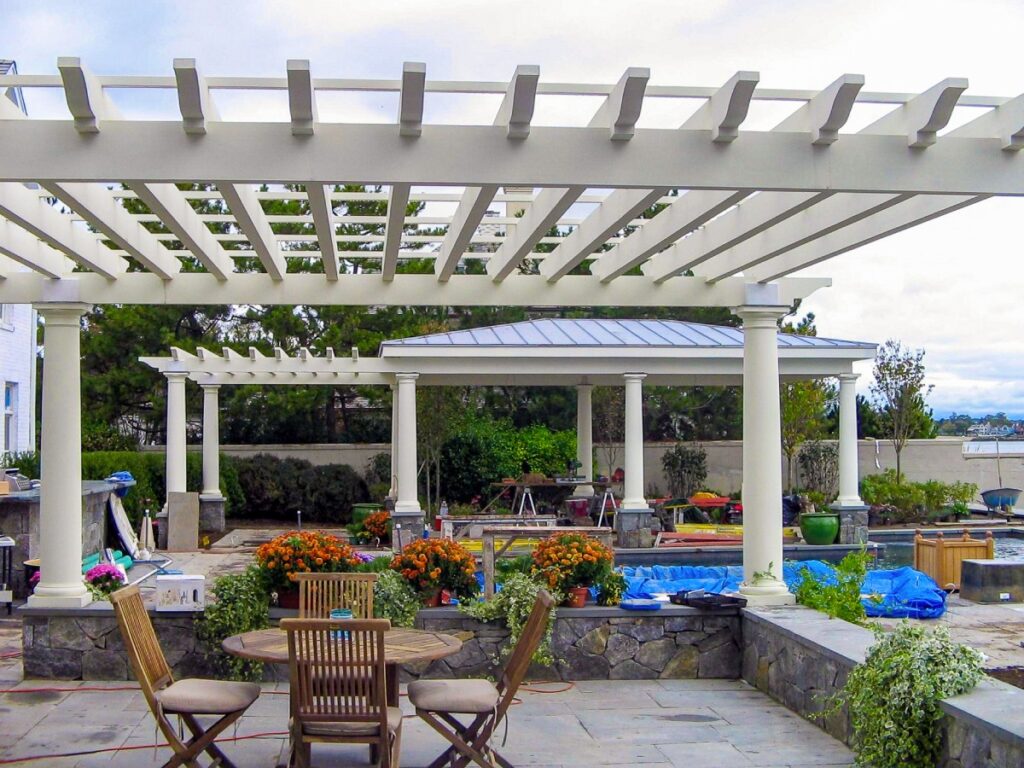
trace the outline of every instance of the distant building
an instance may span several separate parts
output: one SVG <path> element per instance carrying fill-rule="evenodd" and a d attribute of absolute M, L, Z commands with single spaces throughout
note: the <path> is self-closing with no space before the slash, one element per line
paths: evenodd
<path fill-rule="evenodd" d="M 0 448 L 4 453 L 32 451 L 35 447 L 35 425 L 36 331 L 37 315 L 30 305 L 0 304 L 0 390 L 3 396 L 0 423 Z M 25 113 L 26 107 L 20 88 L 11 88 L 4 92 L 0 91 L 0 98 L 7 98 Z M 14 61 L 0 59 L 0 74 L 17 74 L 17 67 Z"/>

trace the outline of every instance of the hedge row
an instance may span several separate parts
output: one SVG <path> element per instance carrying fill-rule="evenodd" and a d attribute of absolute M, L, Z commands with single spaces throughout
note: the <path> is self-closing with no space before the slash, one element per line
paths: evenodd
<path fill-rule="evenodd" d="M 296 510 L 301 510 L 305 521 L 313 522 L 349 523 L 352 518 L 352 504 L 369 500 L 366 482 L 348 465 L 315 466 L 304 460 L 282 459 L 263 454 L 248 458 L 235 458 L 220 454 L 220 489 L 225 498 L 226 513 L 229 517 L 296 521 Z M 111 451 L 82 453 L 82 477 L 89 480 L 103 479 L 118 471 L 129 471 L 137 483 L 124 499 L 125 508 L 133 523 L 141 519 L 143 510 L 148 508 L 154 513 L 163 506 L 166 491 L 165 457 L 162 452 Z M 186 457 L 186 484 L 189 491 L 200 491 L 202 484 L 202 456 L 191 451 Z M 38 455 L 22 454 L 17 457 L 17 464 L 22 473 L 31 477 L 39 477 Z"/>

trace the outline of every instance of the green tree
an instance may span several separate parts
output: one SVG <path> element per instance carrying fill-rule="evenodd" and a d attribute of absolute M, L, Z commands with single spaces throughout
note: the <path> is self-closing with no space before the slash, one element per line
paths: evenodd
<path fill-rule="evenodd" d="M 874 380 L 871 386 L 872 395 L 881 412 L 888 437 L 893 445 L 896 456 L 897 483 L 901 481 L 901 453 L 907 442 L 913 435 L 925 432 L 930 438 L 934 433 L 934 421 L 925 403 L 925 397 L 932 391 L 932 385 L 925 385 L 924 350 L 913 350 L 903 347 L 899 341 L 890 339 L 883 344 L 876 356 L 873 371 Z"/>

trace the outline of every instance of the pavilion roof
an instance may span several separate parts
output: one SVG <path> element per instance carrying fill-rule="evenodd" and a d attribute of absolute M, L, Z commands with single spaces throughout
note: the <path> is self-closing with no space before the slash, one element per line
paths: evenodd
<path fill-rule="evenodd" d="M 860 75 L 844 74 L 821 90 L 762 88 L 756 72 L 740 71 L 721 86 L 651 85 L 648 69 L 629 67 L 615 84 L 545 82 L 536 66 L 518 66 L 508 82 L 429 80 L 423 63 L 406 63 L 398 78 L 381 80 L 314 77 L 308 60 L 291 60 L 280 77 L 204 77 L 193 59 L 175 59 L 168 75 L 94 75 L 76 58 L 60 58 L 54 74 L 0 74 L 0 91 L 50 89 L 63 92 L 66 119 L 38 119 L 0 98 L 0 300 L 112 303 L 583 306 L 736 306 L 749 302 L 748 284 L 772 286 L 759 303 L 789 304 L 830 283 L 826 278 L 796 277 L 804 268 L 996 195 L 1024 195 L 1024 97 L 968 95 L 966 79 L 951 77 L 920 93 L 866 92 Z M 369 94 L 396 100 L 395 119 L 381 124 L 321 118 L 337 94 Z M 441 122 L 435 98 L 501 98 L 490 125 Z M 280 115 L 256 120 L 224 120 L 215 101 L 236 102 L 268 93 L 288 97 Z M 753 126 L 747 112 L 765 101 L 789 113 L 772 127 Z M 566 102 L 556 125 L 535 118 L 535 109 L 552 97 Z M 178 110 L 154 118 L 153 90 L 173 93 Z M 383 215 L 359 216 L 345 206 L 362 200 L 386 204 Z M 281 200 L 299 201 L 301 214 L 275 215 L 267 204 Z M 846 124 L 864 108 L 875 111 L 853 131 Z M 343 184 L 368 185 L 369 192 L 338 191 Z M 419 214 L 409 215 L 410 200 L 427 203 Z M 217 201 L 216 213 L 196 207 L 200 201 Z M 654 117 L 678 112 L 666 126 Z"/>
<path fill-rule="evenodd" d="M 507 324 L 459 330 L 384 341 L 381 346 L 382 357 L 396 352 L 398 347 L 420 346 L 439 347 L 500 347 L 522 349 L 536 347 L 594 347 L 620 349 L 657 347 L 670 348 L 743 348 L 743 330 L 739 328 L 673 320 L 647 319 L 590 319 L 552 318 L 530 320 Z M 872 343 L 781 333 L 777 335 L 779 346 L 785 348 L 857 349 L 873 353 L 877 345 Z"/>

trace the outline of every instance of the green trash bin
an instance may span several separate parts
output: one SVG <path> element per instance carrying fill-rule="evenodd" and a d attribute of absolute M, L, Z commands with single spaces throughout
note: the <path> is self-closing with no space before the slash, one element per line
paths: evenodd
<path fill-rule="evenodd" d="M 353 512 L 353 521 L 356 523 L 361 523 L 371 514 L 376 512 L 383 511 L 384 507 L 380 504 L 376 503 L 357 503 L 352 506 Z"/>

